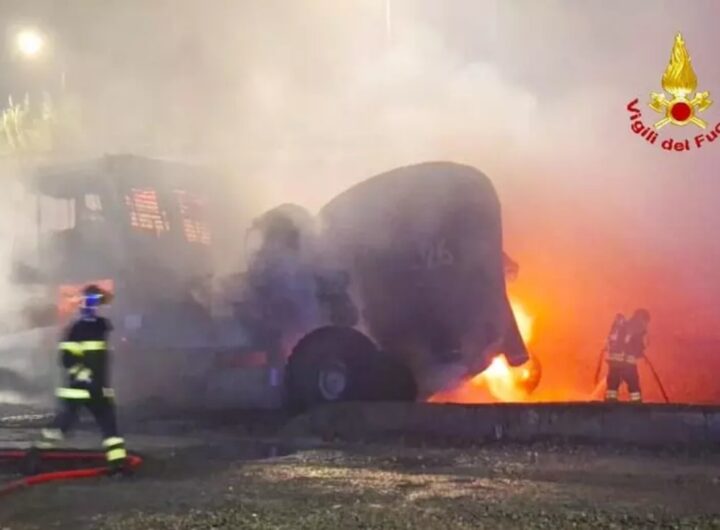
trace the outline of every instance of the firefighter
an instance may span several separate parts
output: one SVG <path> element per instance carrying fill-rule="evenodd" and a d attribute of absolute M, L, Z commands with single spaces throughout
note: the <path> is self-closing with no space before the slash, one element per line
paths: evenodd
<path fill-rule="evenodd" d="M 630 401 L 637 403 L 642 402 L 642 397 L 637 365 L 638 361 L 643 357 L 646 346 L 647 329 L 650 319 L 649 311 L 643 309 L 637 309 L 629 320 L 616 318 L 608 340 L 607 362 L 608 366 L 606 401 L 617 401 L 619 387 L 623 382 L 627 385 Z"/>
<path fill-rule="evenodd" d="M 93 415 L 103 435 L 103 444 L 108 464 L 112 471 L 123 471 L 127 455 L 124 442 L 117 429 L 113 390 L 109 386 L 109 351 L 107 341 L 112 328 L 110 321 L 98 314 L 99 307 L 109 301 L 110 295 L 93 284 L 83 290 L 79 318 L 69 326 L 59 346 L 61 364 L 64 370 L 65 385 L 58 388 L 59 409 L 55 419 L 50 427 L 42 431 L 44 446 L 52 445 L 55 441 L 60 441 L 72 428 L 77 420 L 80 409 L 85 407 Z"/>
<path fill-rule="evenodd" d="M 608 365 L 608 371 L 606 383 L 606 393 L 605 397 L 606 401 L 616 401 L 618 397 L 618 390 L 621 379 L 622 364 L 624 360 L 623 348 L 624 342 L 624 334 L 626 322 L 626 318 L 622 314 L 618 313 L 614 319 L 607 340 L 604 350 L 606 354 L 606 361 Z M 598 374 L 600 370 L 600 365 L 598 365 Z"/>

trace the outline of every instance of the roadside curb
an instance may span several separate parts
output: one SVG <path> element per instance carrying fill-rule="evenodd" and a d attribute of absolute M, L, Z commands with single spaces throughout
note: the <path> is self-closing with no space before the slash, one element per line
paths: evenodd
<path fill-rule="evenodd" d="M 648 446 L 720 446 L 720 407 L 686 405 L 581 403 L 460 405 L 417 403 L 339 403 L 315 408 L 291 420 L 281 431 L 282 437 L 317 436 L 324 440 L 333 439 L 358 440 L 387 435 L 410 435 L 452 438 L 458 440 L 481 442 L 499 441 L 528 442 L 546 439 L 558 439 L 591 443 L 615 443 Z"/>

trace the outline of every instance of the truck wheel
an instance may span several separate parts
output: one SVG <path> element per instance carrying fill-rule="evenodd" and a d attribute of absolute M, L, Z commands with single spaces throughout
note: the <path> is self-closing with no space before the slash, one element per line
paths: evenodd
<path fill-rule="evenodd" d="M 292 410 L 301 411 L 318 404 L 346 401 L 378 399 L 377 393 L 385 386 L 383 381 L 378 380 L 378 374 L 382 373 L 381 356 L 373 342 L 362 333 L 352 328 L 339 326 L 328 326 L 313 331 L 301 339 L 294 348 L 287 365 L 287 403 Z"/>

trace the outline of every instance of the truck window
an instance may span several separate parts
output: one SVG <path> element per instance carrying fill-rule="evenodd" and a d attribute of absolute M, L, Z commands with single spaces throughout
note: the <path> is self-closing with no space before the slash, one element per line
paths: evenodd
<path fill-rule="evenodd" d="M 158 236 L 162 235 L 170 230 L 167 213 L 161 208 L 156 191 L 150 188 L 132 188 L 125 197 L 126 206 L 127 206 L 130 219 L 130 223 L 133 228 L 142 231 L 154 232 Z"/>
<path fill-rule="evenodd" d="M 211 244 L 211 232 L 208 224 L 207 209 L 207 200 L 199 195 L 182 190 L 176 190 L 175 192 L 179 205 L 179 210 L 183 225 L 184 236 L 187 242 L 194 243 L 199 243 L 207 245 Z"/>
<path fill-rule="evenodd" d="M 148 188 L 131 188 L 125 198 L 130 224 L 136 230 L 151 233 L 158 237 L 166 236 L 171 230 L 188 243 L 211 245 L 211 231 L 207 216 L 208 203 L 206 198 L 199 194 L 177 189 L 170 195 L 161 196 L 156 189 Z"/>

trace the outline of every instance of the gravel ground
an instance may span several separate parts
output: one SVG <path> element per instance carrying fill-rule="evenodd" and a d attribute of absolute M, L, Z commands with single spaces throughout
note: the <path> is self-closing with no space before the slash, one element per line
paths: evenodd
<path fill-rule="evenodd" d="M 249 441 L 235 443 L 200 431 L 197 442 L 170 449 L 166 444 L 148 445 L 146 466 L 132 479 L 103 479 L 34 487 L 0 499 L 0 529 L 22 530 L 55 528 L 127 530 L 244 529 L 401 529 L 607 528 L 720 528 L 720 453 L 697 454 L 545 444 L 464 448 L 416 447 L 396 441 L 369 445 L 330 444 L 264 460 L 246 460 L 267 454 L 269 447 Z"/>

